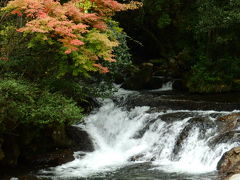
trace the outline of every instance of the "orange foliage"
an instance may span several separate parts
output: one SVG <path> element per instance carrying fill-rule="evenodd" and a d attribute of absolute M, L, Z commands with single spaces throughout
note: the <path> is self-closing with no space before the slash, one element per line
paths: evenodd
<path fill-rule="evenodd" d="M 107 30 L 106 19 L 111 17 L 115 13 L 113 12 L 129 9 L 133 9 L 139 5 L 137 2 L 137 4 L 131 3 L 128 5 L 121 4 L 114 0 L 70 0 L 69 2 L 62 4 L 56 0 L 14 0 L 10 1 L 5 9 L 10 10 L 12 14 L 17 14 L 18 16 L 22 16 L 26 17 L 27 22 L 25 26 L 17 30 L 20 32 L 35 33 L 41 33 L 45 35 L 45 39 L 43 40 L 48 40 L 48 38 L 53 38 L 57 41 L 61 43 L 66 50 L 65 51 L 66 54 L 71 54 L 72 52 L 80 50 L 80 46 L 84 46 L 84 35 L 94 28 L 102 32 Z M 93 66 L 97 67 L 100 71 L 104 73 L 109 71 L 104 67 L 99 64 L 95 64 Z M 80 5 L 82 5 L 87 2 L 87 1 L 93 3 L 89 11 Z M 110 56 L 106 56 L 105 60 L 114 62 L 113 56 L 111 51 L 109 51 Z M 96 57 L 95 58 L 92 60 L 96 60 Z"/>
<path fill-rule="evenodd" d="M 105 73 L 109 72 L 108 68 L 106 67 L 104 67 L 100 64 L 94 64 L 92 65 L 98 68 L 99 68 L 101 73 Z"/>

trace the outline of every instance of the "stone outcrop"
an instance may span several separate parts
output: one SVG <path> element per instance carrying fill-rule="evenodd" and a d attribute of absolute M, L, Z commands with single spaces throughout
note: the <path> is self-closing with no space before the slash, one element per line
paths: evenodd
<path fill-rule="evenodd" d="M 42 132 L 34 131 L 34 129 L 29 129 L 26 127 L 17 132 L 22 136 L 13 135 L 9 135 L 5 137 L 6 141 L 0 141 L 0 179 L 8 176 L 8 172 L 10 174 L 23 167 L 29 170 L 34 170 L 48 167 L 57 166 L 68 162 L 74 160 L 73 151 L 93 151 L 94 149 L 91 139 L 85 131 L 79 127 L 73 126 L 63 127 L 65 126 L 57 126 L 47 129 L 46 127 Z M 39 134 L 43 134 L 40 137 Z"/>
<path fill-rule="evenodd" d="M 220 126 L 221 130 L 219 131 L 224 132 L 234 130 L 236 127 L 240 125 L 240 113 L 234 113 L 232 114 L 231 114 L 219 117 L 217 120 L 220 124 Z"/>
<path fill-rule="evenodd" d="M 75 152 L 76 151 L 81 151 L 92 152 L 94 149 L 94 147 L 90 137 L 87 132 L 82 129 L 79 127 L 74 126 L 70 126 L 66 128 L 66 133 L 68 137 L 69 138 L 70 138 L 72 142 L 72 146 Z"/>
<path fill-rule="evenodd" d="M 145 106 L 156 107 L 157 109 L 164 110 L 170 109 L 175 110 L 206 110 L 227 111 L 232 111 L 239 108 L 240 104 L 240 100 L 239 102 L 237 98 L 236 100 L 238 101 L 232 102 L 230 103 L 222 100 L 221 98 L 227 98 L 227 95 L 224 95 L 213 97 L 209 95 L 198 95 L 186 93 L 185 94 L 181 94 L 174 92 L 140 92 L 140 94 L 136 95 L 136 94 L 128 96 L 126 103 L 125 101 L 126 106 L 131 108 L 137 106 Z"/>
<path fill-rule="evenodd" d="M 73 151 L 70 149 L 60 149 L 53 152 L 41 154 L 30 156 L 29 155 L 28 159 L 27 159 L 29 163 L 37 169 L 38 168 L 52 167 L 60 165 L 74 160 Z"/>
<path fill-rule="evenodd" d="M 240 126 L 239 119 L 240 121 L 240 113 L 234 113 L 230 114 L 218 117 L 216 121 L 216 124 L 218 128 L 219 134 L 210 140 L 209 143 L 210 146 L 215 146 L 218 144 L 222 143 L 235 142 L 239 142 L 240 136 L 240 130 L 236 129 Z"/>
<path fill-rule="evenodd" d="M 233 175 L 235 174 L 239 174 L 240 172 L 240 147 L 236 147 L 225 153 L 224 154 L 218 163 L 217 168 L 217 169 L 222 177 L 222 179 L 230 180 Z"/>

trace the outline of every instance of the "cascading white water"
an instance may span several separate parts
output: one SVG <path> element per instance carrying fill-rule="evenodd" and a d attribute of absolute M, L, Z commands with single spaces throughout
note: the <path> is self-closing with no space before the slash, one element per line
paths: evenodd
<path fill-rule="evenodd" d="M 169 91 L 173 90 L 173 81 L 169 81 L 165 83 L 164 83 L 161 88 L 156 89 L 152 90 L 149 90 L 153 92 L 164 91 Z"/>
<path fill-rule="evenodd" d="M 202 111 L 172 110 L 156 112 L 151 112 L 149 107 L 145 106 L 141 107 L 137 107 L 127 110 L 123 107 L 116 105 L 112 99 L 105 99 L 101 101 L 102 106 L 86 118 L 86 125 L 82 126 L 90 135 L 94 143 L 95 151 L 87 153 L 81 152 L 76 152 L 74 161 L 59 166 L 40 173 L 52 173 L 55 178 L 66 179 L 70 177 L 89 177 L 96 174 L 115 170 L 134 163 L 145 162 L 152 162 L 152 169 L 168 172 L 203 173 L 214 171 L 219 160 L 224 152 L 240 144 L 234 143 L 220 143 L 213 147 L 209 147 L 209 143 L 213 137 L 217 135 L 217 128 L 208 128 L 204 134 L 204 137 L 200 138 L 200 128 L 196 126 L 190 129 L 187 136 L 182 143 L 179 152 L 174 154 L 174 149 L 179 136 L 183 129 L 190 123 L 190 119 L 194 116 L 209 117 L 209 115 L 214 113 L 227 114 L 231 112 Z M 174 113 L 190 113 L 187 117 L 169 122 L 165 121 L 160 117 Z M 116 98 L 126 99 L 129 93 L 136 93 L 121 90 L 116 93 Z M 215 121 L 215 117 L 210 117 L 210 121 Z M 81 157 L 79 154 L 85 154 Z"/>

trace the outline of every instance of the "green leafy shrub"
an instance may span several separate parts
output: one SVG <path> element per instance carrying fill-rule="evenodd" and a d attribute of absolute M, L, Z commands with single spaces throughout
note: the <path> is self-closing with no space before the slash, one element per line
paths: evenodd
<path fill-rule="evenodd" d="M 233 90 L 239 90 L 239 86 L 240 62 L 239 49 L 240 47 L 239 42 L 240 38 L 239 33 L 239 24 L 240 16 L 238 11 L 239 7 L 239 2 L 235 0 L 231 1 L 201 0 L 196 2 L 198 17 L 194 27 L 194 33 L 198 47 L 197 52 L 195 56 L 196 62 L 192 69 L 191 77 L 189 79 L 189 87 L 191 91 L 198 92 L 221 92 Z M 204 54 L 204 58 L 200 57 Z"/>
<path fill-rule="evenodd" d="M 212 92 L 222 92 L 239 89 L 239 82 L 238 82 L 240 71 L 240 63 L 239 59 L 227 57 L 227 58 L 216 59 L 215 61 L 206 57 L 202 57 L 200 61 L 194 66 L 192 67 L 192 71 L 189 77 L 188 82 L 188 86 L 190 90 L 190 91 L 195 92 L 207 93 Z"/>
<path fill-rule="evenodd" d="M 103 79 L 99 77 L 83 79 L 77 78 L 65 79 L 61 78 L 61 79 L 56 78 L 52 77 L 54 78 L 50 78 L 42 80 L 39 84 L 43 87 L 47 88 L 51 92 L 58 92 L 69 98 L 71 98 L 80 106 L 85 109 L 85 110 L 90 108 L 91 109 L 94 104 L 92 104 L 95 98 L 98 97 L 105 97 L 109 96 L 112 92 L 112 87 L 111 83 L 107 82 L 99 82 Z"/>
<path fill-rule="evenodd" d="M 210 72 L 203 67 L 197 66 L 197 65 L 193 67 L 193 74 L 190 78 L 188 82 L 188 87 L 191 92 L 207 93 L 216 92 L 220 92 L 229 91 L 231 88 L 231 84 L 227 83 L 225 83 L 223 79 L 215 74 Z"/>
<path fill-rule="evenodd" d="M 75 122 L 80 122 L 83 116 L 82 113 L 82 109 L 76 106 L 76 103 L 71 100 L 64 97 L 60 94 L 54 93 L 50 93 L 46 91 L 41 90 L 33 84 L 26 81 L 21 80 L 9 79 L 1 79 L 0 84 L 0 133 L 10 133 L 14 131 L 18 126 L 23 125 L 32 125 L 33 127 L 42 128 L 49 127 L 57 125 L 69 125 Z"/>
<path fill-rule="evenodd" d="M 103 64 L 104 66 L 108 67 L 109 71 L 109 73 L 103 76 L 110 78 L 110 80 L 117 80 L 118 78 L 125 79 L 129 74 L 132 68 L 131 54 L 130 54 L 128 45 L 127 44 L 127 40 L 128 36 L 127 35 L 123 30 L 123 29 L 119 27 L 119 23 L 115 21 L 111 20 L 109 20 L 108 23 L 108 25 L 111 31 L 109 31 L 110 36 L 114 37 L 119 43 L 119 45 L 118 46 L 113 48 L 114 52 L 113 52 L 115 56 L 116 62 L 113 63 L 105 61 Z"/>

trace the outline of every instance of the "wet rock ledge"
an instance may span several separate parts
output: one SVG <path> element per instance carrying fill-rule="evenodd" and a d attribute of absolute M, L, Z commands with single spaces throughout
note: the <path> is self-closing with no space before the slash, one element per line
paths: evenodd
<path fill-rule="evenodd" d="M 45 168 L 57 166 L 74 160 L 73 153 L 75 151 L 81 151 L 90 152 L 94 150 L 92 142 L 88 134 L 84 130 L 79 127 L 73 126 L 69 126 L 67 127 L 57 128 L 45 130 L 40 137 L 34 137 L 34 131 L 29 130 L 25 129 L 26 133 L 21 133 L 22 137 L 18 136 L 8 135 L 8 137 L 4 137 L 5 141 L 0 141 L 0 179 L 9 179 L 14 176 L 17 177 L 21 177 L 18 179 L 36 179 L 36 177 L 24 176 L 24 174 L 29 174 L 29 172 L 34 171 Z M 20 139 L 29 140 L 28 142 L 21 142 L 23 141 Z"/>
<path fill-rule="evenodd" d="M 187 93 L 178 92 L 174 91 L 170 92 L 156 92 L 146 91 L 142 91 L 138 94 L 129 95 L 125 103 L 125 104 L 128 108 L 132 108 L 136 106 L 146 106 L 155 107 L 162 110 L 172 109 L 173 110 L 206 110 L 227 111 L 232 111 L 240 108 L 240 93 L 223 94 L 209 95 L 198 95 Z"/>
<path fill-rule="evenodd" d="M 217 171 L 218 169 L 220 176 L 221 174 L 221 179 L 228 180 L 236 180 L 240 179 L 240 146 L 232 149 L 224 154 L 218 163 L 217 167 Z"/>

